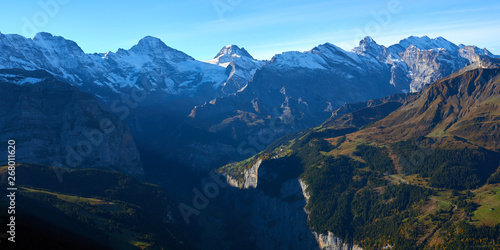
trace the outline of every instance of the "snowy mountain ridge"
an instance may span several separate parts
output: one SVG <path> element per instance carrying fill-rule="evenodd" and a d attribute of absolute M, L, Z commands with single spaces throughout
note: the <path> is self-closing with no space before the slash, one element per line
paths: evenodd
<path fill-rule="evenodd" d="M 490 57 L 495 57 L 484 50 L 478 49 L 474 46 L 458 46 L 441 37 L 433 39 L 426 37 L 410 37 L 402 40 L 397 44 L 387 47 L 378 44 L 371 37 L 365 37 L 355 49 L 347 51 L 330 43 L 325 43 L 305 52 L 291 51 L 278 54 L 256 71 L 247 85 L 233 95 L 225 96 L 195 107 L 191 112 L 190 116 L 195 124 L 203 126 L 208 130 L 221 133 L 234 138 L 250 136 L 244 132 L 240 135 L 232 131 L 244 131 L 253 120 L 264 129 L 272 125 L 272 119 L 276 119 L 284 124 L 286 132 L 293 132 L 298 130 L 316 126 L 332 115 L 333 111 L 347 103 L 363 102 L 367 100 L 380 98 L 397 93 L 417 92 L 426 85 L 454 73 L 468 65 L 476 64 L 484 59 L 486 54 Z"/>
<path fill-rule="evenodd" d="M 304 52 L 291 51 L 278 54 L 268 61 L 260 61 L 253 58 L 246 50 L 235 45 L 224 46 L 214 59 L 205 62 L 199 61 L 181 51 L 168 47 L 160 39 L 147 36 L 130 49 L 120 49 L 114 52 L 87 54 L 74 42 L 48 33 L 39 33 L 32 39 L 16 35 L 0 35 L 0 69 L 44 70 L 59 80 L 75 86 L 81 91 L 94 94 L 104 109 L 123 115 L 122 110 L 130 111 L 127 121 L 133 133 L 140 135 L 137 143 L 159 149 L 160 154 L 175 152 L 173 157 L 189 159 L 190 148 L 196 148 L 208 154 L 199 153 L 199 166 L 208 166 L 214 163 L 211 159 L 221 159 L 235 153 L 230 149 L 258 131 L 277 126 L 281 128 L 274 135 L 274 139 L 286 133 L 317 126 L 329 118 L 336 109 L 345 104 L 381 98 L 395 93 L 419 91 L 424 86 L 461 69 L 467 65 L 480 65 L 484 58 L 495 57 L 489 51 L 472 46 L 455 45 L 443 38 L 411 37 L 402 40 L 397 44 L 387 47 L 378 44 L 370 37 L 361 40 L 358 46 L 349 52 L 328 42 Z M 180 146 L 172 140 L 170 131 L 162 136 L 148 132 L 160 129 L 176 131 L 184 122 L 197 129 L 227 140 L 205 142 L 193 137 L 189 131 L 184 134 L 171 133 L 185 143 Z M 45 76 L 41 73 L 32 77 L 25 77 L 5 74 L 0 77 L 21 85 L 33 84 L 42 80 Z M 148 89 L 142 103 L 129 103 L 135 89 Z M 150 142 L 155 140 L 162 141 L 153 147 Z"/>
<path fill-rule="evenodd" d="M 244 48 L 240 48 L 236 45 L 228 45 L 223 47 L 217 55 L 212 59 L 204 62 L 215 65 L 218 65 L 227 69 L 227 73 L 229 74 L 228 79 L 223 85 L 222 89 L 223 93 L 228 94 L 236 92 L 244 88 L 247 82 L 252 78 L 255 73 L 257 69 L 261 68 L 266 62 L 254 59 Z"/>
<path fill-rule="evenodd" d="M 183 52 L 171 48 L 164 44 L 160 39 L 148 36 L 140 40 L 137 45 L 128 50 L 120 49 L 116 52 L 86 54 L 75 42 L 43 32 L 37 34 L 32 40 L 15 34 L 10 35 L 0 34 L 0 69 L 8 69 L 45 70 L 61 80 L 66 81 L 88 92 L 105 96 L 111 96 L 128 91 L 131 88 L 141 88 L 142 82 L 146 81 L 165 95 L 196 95 L 198 91 L 204 91 L 203 96 L 216 96 L 221 86 L 225 84 L 228 79 L 227 68 L 220 65 L 198 61 Z M 241 73 L 239 81 L 247 82 L 251 76 Z M 243 65 L 254 71 L 260 64 L 256 63 L 251 65 Z"/>
<path fill-rule="evenodd" d="M 290 51 L 275 55 L 270 61 L 255 60 L 246 50 L 235 45 L 225 45 L 213 59 L 206 61 L 199 61 L 181 51 L 169 47 L 158 38 L 146 36 L 129 50 L 119 49 L 115 52 L 87 54 L 73 41 L 41 31 L 32 39 L 16 35 L 0 34 L 0 69 L 46 70 L 61 80 L 67 81 L 85 91 L 107 97 L 128 91 L 132 88 L 141 88 L 143 81 L 151 84 L 160 95 L 160 99 L 170 96 L 198 96 L 202 99 L 209 99 L 235 93 L 245 88 L 258 69 L 265 65 L 276 70 L 304 69 L 342 71 L 347 67 L 361 71 L 391 71 L 390 83 L 401 91 L 417 91 L 434 80 L 458 70 L 468 64 L 478 61 L 480 56 L 497 57 L 486 49 L 480 49 L 474 46 L 456 45 L 441 37 L 432 39 L 426 36 L 420 37 L 411 36 L 388 48 L 378 44 L 368 36 L 360 42 L 359 46 L 350 51 L 346 51 L 330 43 L 323 44 L 305 52 Z M 344 74 L 349 79 L 353 74 Z"/>
<path fill-rule="evenodd" d="M 330 43 L 320 45 L 309 51 L 302 52 L 292 51 L 275 55 L 270 61 L 275 67 L 280 69 L 303 68 L 322 70 L 336 70 L 344 66 L 352 67 L 363 71 L 370 70 L 384 70 L 389 69 L 392 73 L 391 84 L 401 90 L 415 92 L 420 90 L 423 86 L 460 69 L 468 64 L 478 61 L 480 54 L 494 58 L 499 57 L 484 49 L 480 49 L 475 46 L 456 45 L 441 37 L 432 39 L 426 36 L 421 37 L 411 36 L 396 44 L 388 47 L 378 44 L 369 36 L 360 41 L 359 46 L 349 51 L 344 50 Z"/>

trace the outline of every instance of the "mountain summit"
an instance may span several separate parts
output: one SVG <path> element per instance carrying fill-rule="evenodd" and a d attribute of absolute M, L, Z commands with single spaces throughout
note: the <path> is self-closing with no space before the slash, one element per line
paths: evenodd
<path fill-rule="evenodd" d="M 353 53 L 354 52 L 360 55 L 366 55 L 374 57 L 380 59 L 378 60 L 382 60 L 386 59 L 381 57 L 387 57 L 387 55 L 386 48 L 376 43 L 371 37 L 367 36 L 362 40 L 360 41 L 359 46 L 353 49 Z"/>
<path fill-rule="evenodd" d="M 460 48 L 459 47 L 453 43 L 447 40 L 442 37 L 439 37 L 432 39 L 427 36 L 418 37 L 416 36 L 411 36 L 407 38 L 400 41 L 399 44 L 400 45 L 406 49 L 407 48 L 411 46 L 409 45 L 413 45 L 422 50 L 429 50 L 439 48 L 445 49 L 449 51 L 456 51 Z"/>
<path fill-rule="evenodd" d="M 168 46 L 162 41 L 158 38 L 153 37 L 149 36 L 146 36 L 139 41 L 137 45 L 134 46 L 129 50 L 138 54 L 144 54 L 166 59 L 170 61 L 178 63 L 189 60 L 196 60 L 183 52 L 174 49 Z"/>
<path fill-rule="evenodd" d="M 214 58 L 214 59 L 218 59 L 219 63 L 222 63 L 229 62 L 232 58 L 237 57 L 245 57 L 254 60 L 254 59 L 244 48 L 240 48 L 236 45 L 228 45 L 223 47 L 220 51 Z"/>
<path fill-rule="evenodd" d="M 217 55 L 213 59 L 205 61 L 208 63 L 221 66 L 226 68 L 226 72 L 228 75 L 228 79 L 222 86 L 222 90 L 224 94 L 234 93 L 242 89 L 253 76 L 257 70 L 257 69 L 261 68 L 265 61 L 256 60 L 243 48 L 241 48 L 236 45 L 228 45 L 223 47 Z"/>

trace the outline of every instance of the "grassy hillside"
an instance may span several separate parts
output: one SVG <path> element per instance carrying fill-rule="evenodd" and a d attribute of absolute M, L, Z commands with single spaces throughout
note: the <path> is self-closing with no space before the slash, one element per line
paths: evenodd
<path fill-rule="evenodd" d="M 18 189 L 16 198 L 17 210 L 16 220 L 17 224 L 18 240 L 16 247 L 24 247 L 28 249 L 185 249 L 190 247 L 182 244 L 184 234 L 175 219 L 176 215 L 172 211 L 167 198 L 158 186 L 145 183 L 140 183 L 126 175 L 116 172 L 88 169 L 70 171 L 46 166 L 30 164 L 21 164 L 16 167 L 17 185 Z M 1 167 L 0 172 L 2 186 L 6 186 L 6 167 Z M 1 220 L 6 221 L 7 217 Z"/>
<path fill-rule="evenodd" d="M 500 105 L 499 69 L 477 69 L 452 76 L 436 83 L 392 112 L 379 112 L 364 108 L 336 118 L 316 128 L 283 138 L 253 158 L 246 161 L 226 166 L 218 170 L 238 175 L 258 159 L 264 160 L 261 166 L 268 173 L 283 175 L 283 179 L 300 178 L 308 184 L 308 192 L 311 196 L 306 207 L 309 213 L 308 224 L 311 229 L 319 233 L 331 232 L 347 241 L 367 249 L 379 249 L 388 245 L 398 249 L 462 249 L 475 248 L 500 249 L 500 171 L 500 148 L 497 143 L 500 120 L 497 116 Z M 273 191 L 265 181 L 259 181 L 258 188 L 272 195 Z M 279 190 L 279 183 L 274 183 L 274 188 Z M 387 109 L 387 105 L 378 105 Z"/>

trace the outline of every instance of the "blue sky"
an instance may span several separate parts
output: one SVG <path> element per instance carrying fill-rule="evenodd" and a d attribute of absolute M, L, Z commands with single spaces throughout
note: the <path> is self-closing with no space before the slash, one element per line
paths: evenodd
<path fill-rule="evenodd" d="M 1 1 L 0 6 L 0 32 L 6 34 L 14 33 L 30 37 L 37 31 L 45 31 L 76 41 L 86 53 L 115 51 L 119 48 L 128 49 L 144 36 L 149 35 L 161 38 L 169 46 L 183 51 L 199 60 L 211 59 L 224 45 L 233 44 L 244 47 L 255 57 L 261 59 L 270 59 L 274 54 L 292 50 L 304 51 L 326 42 L 330 42 L 346 49 L 352 49 L 366 34 L 372 37 L 379 43 L 387 46 L 411 35 L 436 37 L 441 36 L 455 43 L 472 44 L 487 48 L 495 54 L 500 54 L 500 2 L 496 0 L 475 1 L 465 0 L 444 1 L 414 0 L 375 0 L 331 1 L 311 0 L 307 1 L 287 0 L 149 0 L 142 1 L 124 0 L 87 1 L 66 0 L 18 0 L 14 1 Z"/>

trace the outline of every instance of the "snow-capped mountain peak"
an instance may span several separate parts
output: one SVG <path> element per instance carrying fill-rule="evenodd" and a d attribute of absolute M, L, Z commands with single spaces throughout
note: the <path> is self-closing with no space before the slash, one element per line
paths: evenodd
<path fill-rule="evenodd" d="M 258 67 L 263 64 L 263 62 L 255 59 L 243 48 L 241 48 L 236 45 L 227 45 L 222 48 L 219 52 L 213 59 L 204 62 L 208 63 L 221 66 L 226 68 L 231 65 L 241 68 L 247 69 L 252 68 L 252 72 L 254 67 Z"/>
<path fill-rule="evenodd" d="M 347 56 L 352 57 L 352 53 L 348 52 L 347 52 L 341 48 L 331 43 L 326 43 L 315 47 L 311 50 L 304 53 L 311 53 L 315 55 L 321 56 L 323 58 L 328 60 L 330 59 L 339 58 L 343 58 Z"/>
<path fill-rule="evenodd" d="M 83 51 L 74 41 L 68 40 L 63 37 L 59 36 L 53 36 L 52 34 L 45 32 L 39 32 L 34 36 L 32 40 L 36 45 L 41 46 L 47 47 L 47 45 L 51 45 L 53 47 L 59 46 L 68 47 L 83 53 Z"/>
<path fill-rule="evenodd" d="M 331 43 L 327 42 L 327 43 L 322 44 L 312 49 L 310 52 L 317 53 L 338 52 L 346 53 L 345 52 L 345 51 L 339 47 Z"/>
<path fill-rule="evenodd" d="M 83 50 L 73 41 L 65 39 L 64 37 L 58 36 L 53 36 L 52 34 L 45 32 L 40 32 L 35 35 L 33 39 L 28 39 L 27 43 L 32 43 L 43 51 L 46 56 L 52 57 L 52 62 L 56 62 L 62 60 L 66 60 L 70 58 L 76 57 L 80 57 L 85 54 Z"/>
<path fill-rule="evenodd" d="M 41 69 L 47 71 L 58 79 L 79 87 L 81 90 L 98 94 L 108 101 L 113 96 L 134 87 L 139 88 L 147 82 L 158 91 L 158 100 L 162 100 L 162 95 L 192 95 L 199 92 L 199 95 L 204 95 L 210 91 L 203 92 L 201 86 L 209 86 L 218 91 L 220 84 L 224 83 L 227 79 L 226 69 L 218 66 L 197 61 L 188 55 L 165 45 L 160 39 L 152 37 L 145 37 L 129 50 L 120 49 L 116 52 L 86 54 L 75 42 L 47 33 L 39 33 L 32 39 L 17 35 L 8 35 L 0 34 L 0 69 L 17 69 L 34 70 Z"/>
<path fill-rule="evenodd" d="M 51 34 L 47 32 L 40 32 L 36 34 L 35 35 L 33 39 L 34 40 L 41 39 L 46 40 L 50 40 L 54 38 L 55 37 Z"/>
<path fill-rule="evenodd" d="M 149 36 L 145 36 L 145 37 L 139 40 L 138 44 L 133 47 L 142 48 L 162 48 L 169 47 L 160 39 L 155 37 Z"/>
<path fill-rule="evenodd" d="M 133 46 L 130 51 L 137 54 L 147 55 L 153 58 L 161 58 L 177 63 L 189 60 L 196 60 L 183 52 L 179 51 L 168 46 L 162 41 L 158 38 L 150 36 L 146 36 L 139 41 L 137 45 Z"/>
<path fill-rule="evenodd" d="M 458 47 L 460 47 L 459 52 L 462 57 L 466 58 L 470 61 L 478 61 L 480 60 L 480 56 L 487 56 L 493 58 L 498 58 L 500 57 L 493 54 L 485 48 L 482 49 L 476 46 L 471 45 L 467 46 L 462 44 Z"/>
<path fill-rule="evenodd" d="M 458 46 L 442 37 L 439 37 L 432 39 L 427 36 L 418 37 L 416 36 L 411 36 L 407 38 L 400 41 L 399 44 L 400 45 L 405 49 L 409 47 L 410 45 L 414 45 L 416 47 L 421 50 L 429 50 L 439 48 L 445 49 L 449 51 L 456 51 L 460 48 Z"/>
<path fill-rule="evenodd" d="M 360 42 L 360 46 L 362 44 L 377 44 L 374 40 L 374 39 L 369 36 L 364 37 Z"/>
<path fill-rule="evenodd" d="M 378 44 L 372 38 L 368 36 L 367 36 L 362 40 L 360 41 L 359 46 L 354 48 L 353 52 L 360 55 L 366 55 L 382 59 L 381 56 L 385 56 L 386 58 L 386 49 L 385 47 Z"/>
<path fill-rule="evenodd" d="M 252 57 L 246 50 L 235 45 L 228 45 L 223 47 L 217 55 L 213 59 L 205 61 L 207 63 L 220 66 L 225 68 L 228 75 L 228 79 L 223 85 L 222 92 L 227 93 L 236 92 L 245 86 L 249 79 L 251 79 L 257 69 L 258 69 L 264 65 L 264 61 L 257 60 Z"/>
<path fill-rule="evenodd" d="M 228 45 L 224 47 L 221 50 L 214 58 L 219 58 L 223 56 L 230 55 L 230 56 L 247 57 L 253 59 L 254 59 L 244 48 L 240 48 L 236 45 Z"/>
<path fill-rule="evenodd" d="M 246 85 L 258 70 L 266 63 L 266 69 L 275 72 L 300 69 L 305 70 L 340 72 L 336 77 L 349 82 L 356 78 L 359 72 L 384 75 L 384 79 L 399 90 L 407 89 L 417 92 L 422 86 L 478 60 L 482 56 L 497 57 L 485 49 L 480 49 L 474 46 L 456 45 L 441 37 L 432 39 L 428 37 L 411 37 L 404 39 L 399 43 L 388 48 L 378 44 L 370 37 L 365 37 L 353 51 L 346 51 L 330 43 L 325 43 L 305 52 L 287 52 L 276 55 L 268 62 L 256 60 L 243 48 L 233 45 L 224 46 L 214 59 L 204 62 L 198 61 L 186 54 L 170 47 L 157 38 L 149 36 L 145 37 L 129 50 L 119 49 L 115 52 L 85 54 L 75 42 L 61 37 L 41 32 L 31 39 L 18 35 L 5 35 L 0 33 L 0 69 L 44 70 L 55 76 L 59 80 L 63 80 L 86 91 L 110 97 L 134 87 L 141 88 L 141 84 L 147 82 L 154 86 L 159 100 L 163 100 L 163 95 L 197 95 L 205 97 L 215 95 L 221 96 L 235 93 Z"/>
<path fill-rule="evenodd" d="M 212 60 L 208 60 L 207 62 L 213 64 L 217 64 L 226 67 L 229 62 L 235 58 L 244 58 L 250 60 L 255 60 L 244 48 L 240 48 L 236 45 L 228 45 L 223 47 L 217 55 Z"/>

